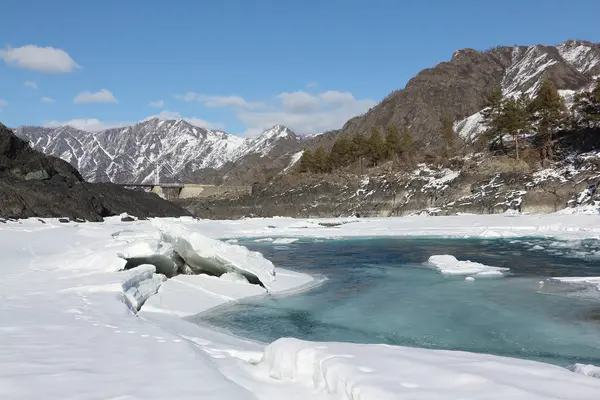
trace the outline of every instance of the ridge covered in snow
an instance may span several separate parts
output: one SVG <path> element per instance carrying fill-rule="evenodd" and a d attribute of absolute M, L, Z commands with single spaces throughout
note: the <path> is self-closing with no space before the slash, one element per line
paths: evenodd
<path fill-rule="evenodd" d="M 294 132 L 281 125 L 273 127 L 257 137 L 245 138 L 220 131 L 201 128 L 193 125 L 182 119 L 176 120 L 165 120 L 157 118 L 151 118 L 131 126 L 109 129 L 97 132 L 88 132 L 69 126 L 62 126 L 54 128 L 23 126 L 16 129 L 15 133 L 22 138 L 29 141 L 35 149 L 70 162 L 89 181 L 110 181 L 118 183 L 154 183 L 157 172 L 162 181 L 173 181 L 192 171 L 207 168 L 219 169 L 227 163 L 237 161 L 250 154 L 257 154 L 261 157 L 265 157 L 282 141 L 300 141 Z"/>
<path fill-rule="evenodd" d="M 524 93 L 530 97 L 534 96 L 539 88 L 544 77 L 548 76 L 555 81 L 561 95 L 568 104 L 572 101 L 573 95 L 579 91 L 588 90 L 600 73 L 600 45 L 585 41 L 577 41 L 569 40 L 554 47 L 541 45 L 506 47 L 502 47 L 491 50 L 488 54 L 506 64 L 500 86 L 504 95 L 508 97 L 517 97 Z M 486 128 L 482 124 L 481 112 L 478 112 L 455 122 L 454 127 L 459 136 L 465 139 L 473 139 Z"/>

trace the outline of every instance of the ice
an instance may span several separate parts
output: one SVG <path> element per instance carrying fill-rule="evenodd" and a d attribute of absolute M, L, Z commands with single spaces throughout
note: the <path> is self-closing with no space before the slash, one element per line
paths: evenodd
<path fill-rule="evenodd" d="M 509 268 L 503 268 L 488 266 L 480 263 L 469 261 L 460 261 L 451 255 L 434 255 L 429 258 L 428 263 L 434 265 L 442 274 L 453 275 L 472 275 L 481 277 L 486 276 L 503 276 L 503 273 L 509 271 Z"/>
<path fill-rule="evenodd" d="M 269 344 L 258 366 L 264 376 L 286 382 L 298 382 L 335 395 L 337 399 L 351 400 L 360 399 L 375 399 L 379 400 L 394 399 L 495 399 L 500 400 L 551 399 L 597 400 L 600 387 L 600 382 L 581 376 L 572 377 L 566 369 L 536 362 L 463 352 L 439 351 L 381 345 L 367 345 L 344 343 L 313 343 L 290 338 L 283 338 Z M 570 390 L 564 385 L 569 381 Z"/>
<path fill-rule="evenodd" d="M 169 223 L 163 220 L 154 219 L 152 223 L 162 234 L 164 239 L 172 245 L 174 250 L 181 256 L 192 269 L 205 270 L 212 274 L 219 275 L 226 272 L 237 272 L 242 274 L 251 282 L 256 279 L 268 289 L 275 278 L 275 272 L 274 265 L 257 252 L 250 251 L 245 247 L 210 238 L 197 232 L 189 230 L 180 224 Z"/>
<path fill-rule="evenodd" d="M 272 241 L 275 244 L 291 244 L 296 242 L 300 239 L 296 238 L 278 238 Z"/>
<path fill-rule="evenodd" d="M 574 372 L 584 375 L 596 378 L 600 378 L 600 367 L 594 366 L 596 365 L 586 364 L 572 364 L 574 365 L 568 367 L 568 369 Z"/>
<path fill-rule="evenodd" d="M 600 385 L 598 380 L 554 366 L 527 361 L 478 354 L 376 345 L 361 345 L 346 343 L 310 343 L 288 338 L 267 345 L 217 331 L 209 326 L 188 323 L 184 318 L 249 297 L 287 295 L 320 283 L 311 276 L 278 268 L 260 255 L 217 239 L 252 238 L 263 236 L 282 238 L 432 235 L 442 237 L 477 237 L 484 231 L 494 231 L 501 235 L 554 236 L 577 240 L 599 236 L 600 216 L 520 216 L 512 218 L 488 216 L 370 219 L 306 220 L 283 218 L 218 221 L 171 218 L 149 221 L 121 222 L 119 217 L 107 218 L 104 223 L 62 224 L 55 219 L 32 219 L 0 224 L 1 281 L 0 336 L 0 398 L 5 399 L 127 399 L 184 399 L 265 400 L 426 398 L 433 400 L 454 398 L 535 400 L 545 398 L 583 400 L 599 398 Z M 168 280 L 156 272 L 156 265 L 142 264 L 124 271 L 128 259 L 166 255 L 172 250 L 203 259 L 215 259 L 231 268 L 220 276 L 178 275 Z M 247 273 L 269 282 L 269 291 L 258 285 L 243 282 Z M 318 223 L 339 221 L 335 228 Z"/>
<path fill-rule="evenodd" d="M 257 242 L 273 242 L 274 239 L 272 238 L 260 238 L 253 241 Z"/>
<path fill-rule="evenodd" d="M 600 291 L 600 277 L 556 277 L 551 279 L 559 282 L 572 284 L 587 285 L 595 287 Z"/>

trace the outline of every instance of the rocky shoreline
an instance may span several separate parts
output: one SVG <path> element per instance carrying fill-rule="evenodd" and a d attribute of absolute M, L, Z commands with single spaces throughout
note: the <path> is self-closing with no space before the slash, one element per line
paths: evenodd
<path fill-rule="evenodd" d="M 455 165 L 445 167 L 420 164 L 410 172 L 386 172 L 387 165 L 368 174 L 345 173 L 284 175 L 268 183 L 255 185 L 251 194 L 230 198 L 214 197 L 203 199 L 178 200 L 177 203 L 199 218 L 218 219 L 234 219 L 246 217 L 267 217 L 278 216 L 301 217 L 340 217 L 349 216 L 372 217 L 402 216 L 419 214 L 434 215 L 454 215 L 462 213 L 481 214 L 495 214 L 510 211 L 529 213 L 551 213 L 570 207 L 595 204 L 595 193 L 592 189 L 600 179 L 600 153 L 592 152 L 568 158 L 550 168 L 528 171 L 526 165 L 516 164 L 508 158 L 491 159 L 475 155 L 458 160 Z"/>

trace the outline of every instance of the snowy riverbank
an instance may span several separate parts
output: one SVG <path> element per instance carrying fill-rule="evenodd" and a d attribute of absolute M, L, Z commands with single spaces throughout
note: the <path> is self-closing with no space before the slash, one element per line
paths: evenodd
<path fill-rule="evenodd" d="M 62 224 L 55 220 L 28 220 L 0 224 L 1 288 L 0 333 L 0 396 L 7 399 L 50 398 L 123 398 L 312 399 L 460 398 L 513 399 L 596 399 L 600 389 L 600 381 L 555 366 L 486 355 L 385 346 L 336 343 L 312 343 L 283 338 L 267 346 L 190 323 L 181 319 L 217 306 L 252 296 L 285 294 L 317 283 L 309 276 L 277 268 L 257 254 L 212 238 L 273 237 L 271 238 L 417 235 L 478 237 L 555 236 L 573 238 L 600 237 L 600 216 L 511 216 L 422 217 L 385 219 L 301 220 L 282 218 L 233 221 L 195 221 L 190 218 L 127 222 L 111 219 L 104 223 Z M 198 258 L 198 265 L 213 259 L 232 271 L 219 278 L 203 275 L 179 275 L 167 281 L 146 264 L 120 273 L 128 257 L 161 254 L 170 246 Z M 259 278 L 266 288 L 247 282 L 243 275 Z"/>

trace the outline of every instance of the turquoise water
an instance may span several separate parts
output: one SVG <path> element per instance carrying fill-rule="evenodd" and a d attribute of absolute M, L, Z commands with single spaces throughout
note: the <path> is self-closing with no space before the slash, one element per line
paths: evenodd
<path fill-rule="evenodd" d="M 600 291 L 589 287 L 547 282 L 541 287 L 540 281 L 552 276 L 600 276 L 600 264 L 595 253 L 600 247 L 597 241 L 565 243 L 534 239 L 516 241 L 500 240 L 406 239 L 393 238 L 320 241 L 310 240 L 283 246 L 249 241 L 240 243 L 262 253 L 277 266 L 314 274 L 322 274 L 330 278 L 321 286 L 297 295 L 279 298 L 273 297 L 251 300 L 193 318 L 243 336 L 266 342 L 289 336 L 315 341 L 343 341 L 363 343 L 378 343 L 429 348 L 470 351 L 530 359 L 563 365 L 579 362 L 600 365 Z M 452 254 L 460 260 L 468 259 L 493 266 L 511 268 L 511 273 L 503 278 L 482 278 L 472 282 L 465 281 L 464 277 L 448 277 L 422 264 L 434 254 Z"/>

